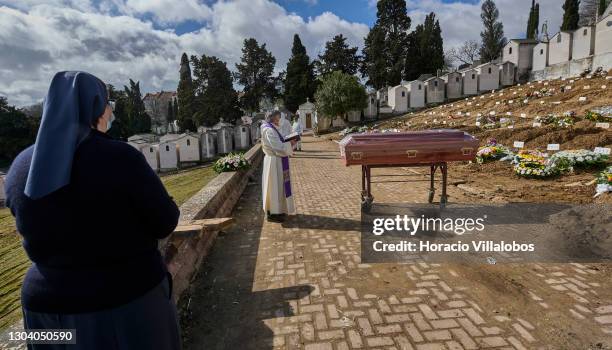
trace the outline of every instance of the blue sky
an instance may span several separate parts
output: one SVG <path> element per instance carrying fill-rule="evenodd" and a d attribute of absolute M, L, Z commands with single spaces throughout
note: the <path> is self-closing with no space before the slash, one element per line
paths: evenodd
<path fill-rule="evenodd" d="M 276 59 L 276 73 L 284 70 L 289 57 L 294 33 L 299 35 L 311 59 L 315 59 L 332 37 L 342 33 L 351 46 L 363 47 L 363 40 L 376 18 L 376 0 L 344 0 L 340 1 L 318 0 L 0 0 L 0 70 L 0 95 L 8 97 L 10 104 L 27 105 L 41 100 L 46 92 L 50 80 L 56 72 L 66 70 L 84 70 L 97 75 L 105 81 L 119 87 L 128 83 L 129 79 L 140 81 L 143 92 L 177 89 L 180 54 L 218 56 L 233 71 L 240 58 L 243 41 L 251 37 L 266 45 Z M 481 41 L 480 0 L 406 0 L 408 14 L 412 21 L 412 28 L 422 21 L 427 14 L 434 11 L 440 22 L 445 50 L 458 46 L 468 40 Z M 494 0 L 498 7 L 506 38 L 521 38 L 524 34 L 531 0 Z M 562 15 L 562 0 L 537 0 L 540 4 L 540 22 L 548 21 L 551 35 L 558 30 Z"/>

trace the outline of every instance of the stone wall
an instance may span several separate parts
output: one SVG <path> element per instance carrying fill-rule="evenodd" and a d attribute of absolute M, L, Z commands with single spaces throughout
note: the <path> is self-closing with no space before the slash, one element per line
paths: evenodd
<path fill-rule="evenodd" d="M 583 73 L 585 69 L 590 69 L 597 68 L 597 66 L 593 64 L 593 55 L 584 59 L 574 60 L 553 65 L 548 66 L 541 70 L 531 71 L 530 76 L 530 81 L 539 80 L 548 80 L 560 78 L 565 78 L 576 77 Z"/>
<path fill-rule="evenodd" d="M 257 144 L 244 154 L 251 163 L 251 167 L 245 171 L 221 173 L 181 206 L 180 224 L 188 224 L 194 220 L 225 217 L 229 216 L 247 185 L 250 177 L 255 174 L 263 159 L 263 153 L 260 144 Z M 205 229 L 190 235 L 175 232 L 159 244 L 165 258 L 169 271 L 173 277 L 173 293 L 175 300 L 178 300 L 182 293 L 189 285 L 192 278 L 211 248 L 218 233 L 218 230 L 209 230 Z"/>

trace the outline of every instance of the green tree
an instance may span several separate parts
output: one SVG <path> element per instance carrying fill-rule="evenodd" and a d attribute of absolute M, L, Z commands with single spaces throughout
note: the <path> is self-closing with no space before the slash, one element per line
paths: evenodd
<path fill-rule="evenodd" d="M 404 76 L 405 80 L 415 80 L 419 75 L 427 73 L 436 73 L 438 69 L 443 69 L 445 66 L 443 43 L 439 22 L 435 17 L 433 12 L 426 16 L 424 23 L 417 25 L 415 29 L 409 36 L 405 63 Z"/>
<path fill-rule="evenodd" d="M 367 78 L 366 84 L 373 87 L 378 90 L 386 86 L 387 80 L 387 60 L 382 54 L 385 49 L 385 34 L 383 29 L 376 25 L 370 31 L 364 40 L 363 57 L 361 68 L 360 68 L 362 77 Z"/>
<path fill-rule="evenodd" d="M 177 90 L 178 106 L 178 113 L 176 116 L 180 129 L 187 130 L 196 131 L 196 126 L 194 121 L 195 103 L 195 96 L 189 60 L 186 53 L 183 53 L 181 58 L 180 77 Z"/>
<path fill-rule="evenodd" d="M 315 94 L 315 98 L 317 102 L 317 109 L 324 115 L 345 117 L 348 112 L 354 110 L 361 110 L 367 106 L 367 95 L 364 87 L 360 84 L 355 76 L 343 73 L 339 71 L 335 71 L 322 77 L 322 81 Z"/>
<path fill-rule="evenodd" d="M 579 18 L 580 18 L 579 14 L 579 10 L 580 0 L 565 0 L 565 1 L 562 7 L 564 11 L 563 17 L 563 21 L 560 29 L 563 31 L 569 31 L 576 30 L 578 27 Z"/>
<path fill-rule="evenodd" d="M 236 64 L 237 71 L 236 76 L 238 83 L 244 87 L 243 92 L 244 93 L 240 101 L 244 109 L 251 112 L 255 112 L 259 110 L 260 100 L 265 97 L 273 100 L 277 97 L 277 93 L 275 85 L 275 79 L 272 75 L 276 61 L 274 57 L 266 48 L 265 43 L 260 46 L 254 38 L 244 39 L 244 45 L 242 49 L 242 54 L 241 63 Z"/>
<path fill-rule="evenodd" d="M 292 54 L 288 62 L 284 82 L 284 104 L 287 109 L 295 114 L 299 105 L 305 102 L 309 98 L 312 100 L 316 86 L 312 65 L 308 56 L 306 50 L 297 34 L 295 34 L 292 49 Z"/>
<path fill-rule="evenodd" d="M 527 39 L 537 39 L 537 35 L 539 23 L 539 4 L 535 4 L 535 0 L 532 0 L 532 4 L 530 10 L 527 26 L 526 35 Z"/>
<path fill-rule="evenodd" d="M 145 110 L 144 101 L 143 103 L 139 82 L 134 82 L 131 78 L 129 81 L 129 86 L 124 86 L 124 106 L 127 125 L 126 129 L 127 133 L 126 137 L 139 133 L 151 132 L 151 120 Z"/>
<path fill-rule="evenodd" d="M 35 142 L 40 122 L 40 118 L 34 117 L 29 117 L 24 113 L 13 106 L 9 105 L 5 97 L 0 96 L 0 163 L 9 163 L 23 150 Z"/>
<path fill-rule="evenodd" d="M 482 41 L 482 45 L 480 49 L 480 56 L 483 61 L 487 62 L 497 59 L 506 43 L 506 39 L 503 30 L 503 24 L 498 21 L 499 12 L 493 0 L 485 0 L 482 5 L 481 10 L 481 18 L 483 22 L 484 31 L 480 33 Z"/>
<path fill-rule="evenodd" d="M 358 48 L 356 47 L 350 47 L 346 41 L 348 39 L 341 34 L 338 34 L 325 44 L 325 51 L 317 57 L 316 66 L 317 70 L 320 75 L 324 75 L 337 70 L 347 74 L 353 75 L 357 73 L 359 66 L 359 58 L 357 54 Z"/>
<path fill-rule="evenodd" d="M 606 9 L 607 5 L 607 1 L 605 0 L 599 0 L 598 9 L 598 15 L 601 16 L 603 15 Z"/>
<path fill-rule="evenodd" d="M 241 114 L 238 103 L 238 95 L 233 86 L 233 81 L 231 73 L 227 68 L 226 63 L 214 56 L 209 56 L 203 55 L 199 58 L 195 56 L 190 57 L 194 67 L 194 85 L 196 93 L 196 100 L 197 111 L 194 116 L 195 120 L 198 125 L 212 126 L 222 118 L 226 121 L 233 122 L 240 117 Z"/>
<path fill-rule="evenodd" d="M 174 113 L 174 109 L 172 100 L 170 100 L 168 101 L 167 110 L 167 121 L 169 122 L 173 122 L 171 121 L 175 120 Z"/>
<path fill-rule="evenodd" d="M 377 19 L 376 24 L 385 32 L 385 50 L 378 54 L 383 54 L 387 62 L 387 73 L 386 84 L 393 86 L 399 84 L 402 79 L 402 72 L 404 68 L 405 51 L 408 41 L 408 31 L 410 28 L 411 20 L 407 13 L 405 0 L 381 0 L 377 2 Z"/>

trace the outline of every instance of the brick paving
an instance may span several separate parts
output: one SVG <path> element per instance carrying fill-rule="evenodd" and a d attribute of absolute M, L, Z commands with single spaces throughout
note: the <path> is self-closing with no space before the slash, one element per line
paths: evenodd
<path fill-rule="evenodd" d="M 305 139 L 304 150 L 291 159 L 292 176 L 298 214 L 283 224 L 265 222 L 262 216 L 260 179 L 252 180 L 234 212 L 238 224 L 219 237 L 211 254 L 191 288 L 191 298 L 182 304 L 185 343 L 188 349 L 302 349 L 310 350 L 373 349 L 437 350 L 444 349 L 558 349 L 549 345 L 568 342 L 564 349 L 588 349 L 591 344 L 571 345 L 572 334 L 565 334 L 568 327 L 576 333 L 585 333 L 598 349 L 605 349 L 612 336 L 612 300 L 600 297 L 611 285 L 601 285 L 602 271 L 579 264 L 531 264 L 528 275 L 519 287 L 516 278 L 497 276 L 494 265 L 471 269 L 448 264 L 409 263 L 368 265 L 360 263 L 359 219 L 360 168 L 341 166 L 336 143 L 310 137 Z M 374 190 L 375 201 L 400 202 L 424 202 L 427 182 L 417 182 L 411 185 L 393 183 L 375 184 Z M 496 277 L 508 283 L 494 288 L 470 279 L 474 274 L 493 281 Z M 541 318 L 529 319 L 526 315 L 534 315 L 534 310 L 552 323 L 541 326 Z M 553 327 L 555 318 L 569 320 L 571 324 Z M 450 188 L 450 199 L 461 200 L 461 194 Z M 418 170 L 408 170 L 418 176 Z"/>

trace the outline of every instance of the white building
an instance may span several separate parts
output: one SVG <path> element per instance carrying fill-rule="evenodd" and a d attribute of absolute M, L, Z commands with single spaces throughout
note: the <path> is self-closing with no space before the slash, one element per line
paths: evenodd
<path fill-rule="evenodd" d="M 178 139 L 181 135 L 179 134 L 169 133 L 160 137 L 159 140 L 161 142 L 168 141 L 172 141 Z"/>
<path fill-rule="evenodd" d="M 499 69 L 497 65 L 492 62 L 488 62 L 475 67 L 478 73 L 478 92 L 484 92 L 499 89 Z"/>
<path fill-rule="evenodd" d="M 159 142 L 159 167 L 162 171 L 166 170 L 177 169 L 179 162 L 179 153 L 177 145 L 173 140 L 167 140 Z"/>
<path fill-rule="evenodd" d="M 610 3 L 604 13 L 600 18 L 596 25 L 595 34 L 595 50 L 594 48 L 595 55 L 593 61 L 593 68 L 601 67 L 605 70 L 612 68 L 612 3 Z"/>
<path fill-rule="evenodd" d="M 409 82 L 401 82 L 406 87 L 408 94 L 408 108 L 421 108 L 425 106 L 425 89 L 423 81 L 418 80 L 414 80 Z"/>
<path fill-rule="evenodd" d="M 502 53 L 502 62 L 512 62 L 516 68 L 516 72 L 514 80 L 519 81 L 526 81 L 528 78 L 529 72 L 532 68 L 533 56 L 533 49 L 539 41 L 532 39 L 511 39 L 504 47 Z"/>
<path fill-rule="evenodd" d="M 147 162 L 151 167 L 154 171 L 159 171 L 160 167 L 159 146 L 160 145 L 154 144 L 148 144 L 147 146 L 140 148 L 141 153 L 143 154 Z"/>
<path fill-rule="evenodd" d="M 586 58 L 594 54 L 595 42 L 595 26 L 584 26 L 586 27 L 581 27 L 574 31 L 572 35 L 572 54 L 571 56 L 573 60 L 577 60 Z"/>
<path fill-rule="evenodd" d="M 445 98 L 445 84 L 444 80 L 438 77 L 432 77 L 427 79 L 424 83 L 425 87 L 425 93 L 426 103 L 429 104 L 436 103 L 440 103 L 444 102 Z"/>
<path fill-rule="evenodd" d="M 310 102 L 308 98 L 306 102 L 298 106 L 298 109 L 296 113 L 298 116 L 298 120 L 304 130 L 311 130 L 316 122 L 316 108 L 314 103 Z"/>
<path fill-rule="evenodd" d="M 508 62 L 504 62 L 499 65 L 500 84 L 505 87 L 505 86 L 509 86 L 514 85 L 515 82 L 516 70 L 514 63 L 507 61 Z"/>
<path fill-rule="evenodd" d="M 478 92 L 478 72 L 473 68 L 466 68 L 459 71 L 462 77 L 462 95 L 476 95 Z"/>
<path fill-rule="evenodd" d="M 199 137 L 195 134 L 190 133 L 186 133 L 179 136 L 175 141 L 177 145 L 179 152 L 179 160 L 181 163 L 200 162 L 200 152 Z"/>
<path fill-rule="evenodd" d="M 140 149 L 144 147 L 149 145 L 149 142 L 147 142 L 141 139 L 136 139 L 134 140 L 126 142 L 131 146 L 140 151 Z"/>
<path fill-rule="evenodd" d="M 216 140 L 215 138 L 216 132 L 212 130 L 206 130 L 199 134 L 201 151 L 201 159 L 210 159 L 216 157 Z"/>
<path fill-rule="evenodd" d="M 407 89 L 402 85 L 398 85 L 393 87 L 389 87 L 388 92 L 388 105 L 392 108 L 395 113 L 403 113 L 407 112 L 408 108 L 408 98 Z"/>
<path fill-rule="evenodd" d="M 548 65 L 549 50 L 549 46 L 548 42 L 540 42 L 534 47 L 533 54 L 533 65 L 532 67 L 533 71 L 537 71 L 544 70 Z"/>
<path fill-rule="evenodd" d="M 130 142 L 139 140 L 151 143 L 158 141 L 158 139 L 157 135 L 148 133 L 145 133 L 141 134 L 136 134 L 129 137 L 128 137 L 127 141 Z"/>
<path fill-rule="evenodd" d="M 234 141 L 235 149 L 242 150 L 250 148 L 250 129 L 248 125 L 238 125 L 234 127 Z"/>
<path fill-rule="evenodd" d="M 233 151 L 233 127 L 222 127 L 217 130 L 217 152 L 220 154 L 227 154 Z"/>
<path fill-rule="evenodd" d="M 368 92 L 367 103 L 368 101 L 367 106 L 364 110 L 363 112 L 365 119 L 375 119 L 377 116 L 377 105 L 376 92 Z"/>
<path fill-rule="evenodd" d="M 451 72 L 440 76 L 445 81 L 446 89 L 446 99 L 456 99 L 462 97 L 462 77 L 461 73 L 457 72 Z"/>
<path fill-rule="evenodd" d="M 550 39 L 549 44 L 549 65 L 553 65 L 562 63 L 566 63 L 572 59 L 572 32 L 561 31 L 556 34 Z"/>

